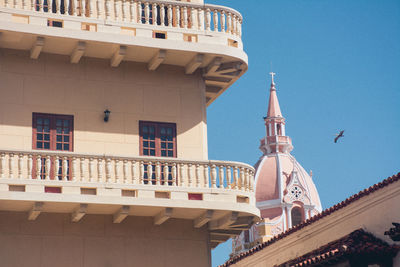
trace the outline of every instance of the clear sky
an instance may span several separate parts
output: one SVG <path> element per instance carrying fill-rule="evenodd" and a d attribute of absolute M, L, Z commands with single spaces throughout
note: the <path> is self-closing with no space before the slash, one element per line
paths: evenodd
<path fill-rule="evenodd" d="M 259 140 L 266 134 L 262 118 L 266 115 L 271 66 L 276 75 L 275 80 L 282 113 L 286 120 L 286 134 L 292 138 L 294 149 L 292 153 L 307 171 L 311 170 L 324 208 L 328 208 L 355 193 L 400 171 L 400 0 L 260 0 L 205 0 L 210 3 L 228 6 L 239 11 L 244 16 L 243 35 L 244 48 L 249 57 L 249 70 L 207 109 L 208 125 L 209 159 L 232 160 L 254 164 L 262 154 L 258 149 Z M 231 245 L 229 241 L 213 250 L 213 266 L 224 263 L 229 256 Z M 334 135 L 343 129 L 345 135 L 336 145 L 333 141 Z"/>

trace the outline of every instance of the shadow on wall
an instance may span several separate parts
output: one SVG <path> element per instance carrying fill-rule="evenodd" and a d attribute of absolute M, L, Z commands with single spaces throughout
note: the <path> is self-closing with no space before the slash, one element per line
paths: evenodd
<path fill-rule="evenodd" d="M 139 120 L 148 121 L 172 122 L 177 124 L 177 136 L 190 132 L 199 132 L 198 128 L 206 124 L 204 90 L 205 86 L 203 82 L 199 71 L 192 75 L 185 75 L 183 68 L 169 65 L 162 65 L 155 71 L 148 71 L 146 63 L 139 63 L 124 61 L 116 68 L 111 67 L 109 59 L 96 59 L 84 56 L 78 64 L 71 64 L 69 56 L 54 55 L 42 53 L 37 61 L 29 58 L 29 52 L 25 51 L 3 49 L 0 54 L 1 78 L 0 91 L 0 126 L 18 126 L 13 129 L 3 127 L 1 134 L 29 135 L 18 127 L 32 127 L 32 112 L 73 115 L 75 136 L 76 140 L 94 140 L 100 142 L 137 142 Z M 111 112 L 108 123 L 103 122 L 104 112 L 107 108 Z M 129 140 L 135 137 L 137 141 Z"/>

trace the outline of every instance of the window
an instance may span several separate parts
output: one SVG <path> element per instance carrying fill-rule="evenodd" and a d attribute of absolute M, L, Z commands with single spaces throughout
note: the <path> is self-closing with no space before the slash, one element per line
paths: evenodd
<path fill-rule="evenodd" d="M 53 150 L 62 151 L 73 151 L 73 116 L 65 115 L 46 114 L 38 113 L 33 113 L 33 149 Z"/>
<path fill-rule="evenodd" d="M 296 207 L 291 210 L 292 227 L 293 227 L 299 224 L 303 221 L 303 217 L 302 212 L 300 209 L 301 208 Z"/>
<path fill-rule="evenodd" d="M 140 143 L 140 155 L 145 156 L 170 157 L 176 157 L 176 124 L 172 123 L 149 122 L 139 121 Z"/>
<path fill-rule="evenodd" d="M 32 119 L 32 123 L 33 141 L 32 145 L 33 149 L 43 150 L 66 151 L 73 151 L 73 116 L 37 113 L 33 113 Z M 56 156 L 51 156 L 50 158 L 42 157 L 40 163 L 40 167 L 38 167 L 37 158 L 35 155 L 33 161 L 33 168 L 32 172 L 35 179 L 47 179 L 70 180 L 70 158 L 58 158 L 58 164 L 56 165 Z M 39 172 L 36 172 L 37 168 L 41 168 Z M 57 171 L 55 166 L 59 165 L 58 170 Z"/>

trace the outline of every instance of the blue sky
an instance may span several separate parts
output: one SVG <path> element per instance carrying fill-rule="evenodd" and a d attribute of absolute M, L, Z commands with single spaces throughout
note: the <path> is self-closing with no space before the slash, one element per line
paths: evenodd
<path fill-rule="evenodd" d="M 286 121 L 286 134 L 292 138 L 294 149 L 292 153 L 307 171 L 313 170 L 314 178 L 324 208 L 328 208 L 351 195 L 400 171 L 400 1 L 396 0 L 295 0 L 291 1 L 285 0 L 245 1 L 211 0 L 206 2 L 232 7 L 244 16 L 243 35 L 244 48 L 249 57 L 249 70 L 207 109 L 208 123 L 209 158 L 214 159 L 239 161 L 254 164 L 262 154 L 258 149 L 259 141 L 265 134 L 263 118 L 266 114 L 270 79 L 268 73 L 272 70 L 277 73 L 275 78 L 281 109 Z M 223 263 L 229 256 L 231 245 L 228 241 L 212 251 L 213 266 Z M 340 129 L 345 129 L 345 137 L 336 144 L 332 143 L 334 136 Z"/>

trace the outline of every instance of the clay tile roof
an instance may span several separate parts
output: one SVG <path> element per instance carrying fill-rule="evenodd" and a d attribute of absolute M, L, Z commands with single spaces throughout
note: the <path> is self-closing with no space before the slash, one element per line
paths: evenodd
<path fill-rule="evenodd" d="M 339 260 L 355 254 L 364 256 L 365 255 L 371 256 L 382 255 L 389 255 L 394 256 L 400 248 L 398 245 L 390 245 L 370 233 L 366 232 L 361 229 L 359 229 L 335 241 L 329 243 L 309 253 L 280 265 L 281 267 L 286 266 L 294 267 L 307 266 L 311 266 L 315 264 L 321 264 L 326 261 L 332 262 L 334 259 Z"/>
<path fill-rule="evenodd" d="M 230 259 L 224 263 L 221 267 L 226 267 L 231 265 L 259 251 L 285 237 L 321 219 L 322 218 L 327 216 L 336 211 L 345 207 L 361 198 L 366 196 L 374 192 L 391 184 L 400 180 L 400 172 L 388 178 L 363 190 L 358 193 L 353 195 L 341 202 L 331 207 L 326 209 L 320 213 L 313 216 L 302 223 L 291 228 L 286 231 L 259 245 Z"/>

